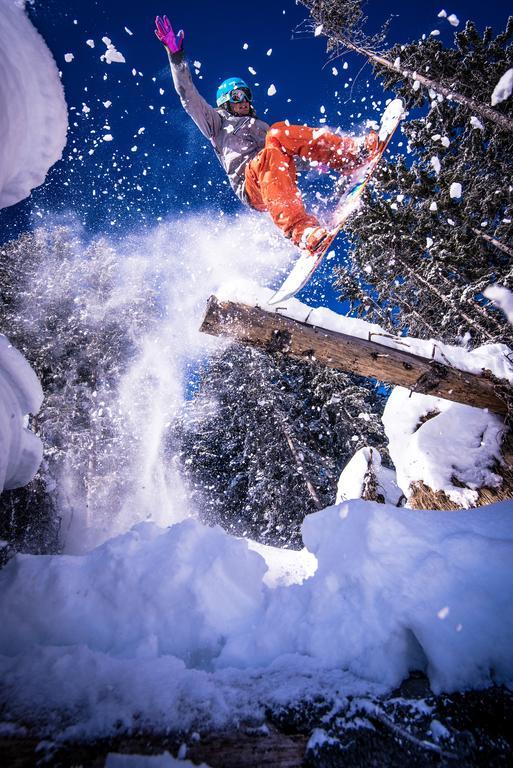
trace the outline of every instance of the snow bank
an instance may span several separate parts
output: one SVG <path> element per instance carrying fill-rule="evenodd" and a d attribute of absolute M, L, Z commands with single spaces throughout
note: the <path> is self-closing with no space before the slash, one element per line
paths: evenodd
<path fill-rule="evenodd" d="M 60 158 L 66 142 L 67 120 L 67 109 L 57 67 L 44 41 L 24 13 L 23 3 L 16 0 L 0 0 L 0 137 L 0 208 L 12 205 L 26 198 L 34 187 L 42 184 L 50 167 Z"/>
<path fill-rule="evenodd" d="M 264 559 L 219 528 L 208 528 L 190 519 L 164 530 L 147 523 L 83 556 L 50 557 L 18 555 L 0 572 L 0 669 L 7 705 L 6 720 L 41 718 L 66 737 L 107 733 L 119 724 L 129 727 L 151 721 L 155 727 L 219 727 L 235 720 L 264 718 L 264 706 L 320 696 L 383 692 L 396 684 L 413 668 L 426 670 L 435 691 L 484 686 L 494 681 L 513 685 L 513 570 L 513 504 L 506 502 L 486 509 L 451 513 L 411 511 L 369 502 L 353 500 L 308 516 L 303 525 L 304 544 L 319 564 L 315 573 L 301 583 L 271 589 L 264 584 Z"/>
<path fill-rule="evenodd" d="M 42 403 L 43 395 L 40 383 L 30 365 L 18 351 L 10 345 L 6 337 L 0 334 L 0 491 L 20 487 L 31 481 L 39 467 L 42 457 L 42 444 L 39 438 L 26 428 L 25 420 L 26 414 L 37 414 Z"/>

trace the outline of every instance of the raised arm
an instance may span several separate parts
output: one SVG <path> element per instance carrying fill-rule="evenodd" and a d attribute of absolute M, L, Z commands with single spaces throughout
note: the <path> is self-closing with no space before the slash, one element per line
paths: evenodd
<path fill-rule="evenodd" d="M 184 32 L 181 30 L 175 34 L 167 16 L 157 16 L 155 22 L 156 26 L 155 35 L 163 43 L 167 50 L 174 86 L 180 98 L 182 106 L 196 124 L 202 133 L 209 139 L 213 139 L 221 129 L 222 119 L 214 108 L 209 105 L 199 92 L 193 82 L 190 70 L 183 49 Z"/>

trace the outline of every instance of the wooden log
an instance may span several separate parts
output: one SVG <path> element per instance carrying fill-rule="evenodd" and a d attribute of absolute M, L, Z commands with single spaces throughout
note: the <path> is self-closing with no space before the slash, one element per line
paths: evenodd
<path fill-rule="evenodd" d="M 376 379 L 381 382 L 405 387 L 419 393 L 432 395 L 471 406 L 488 409 L 502 415 L 507 414 L 507 404 L 499 390 L 512 392 L 507 382 L 500 380 L 500 387 L 488 371 L 480 375 L 462 371 L 420 356 L 375 342 L 351 336 L 297 321 L 282 315 L 239 303 L 219 301 L 216 296 L 210 296 L 200 331 L 214 335 L 225 335 L 269 352 L 279 352 L 300 359 L 313 360 L 336 369 Z"/>

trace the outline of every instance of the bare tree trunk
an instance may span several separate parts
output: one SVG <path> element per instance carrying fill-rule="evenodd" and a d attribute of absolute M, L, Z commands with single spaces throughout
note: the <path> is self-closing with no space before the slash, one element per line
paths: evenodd
<path fill-rule="evenodd" d="M 313 485 L 306 471 L 302 458 L 297 450 L 287 425 L 284 419 L 280 417 L 280 422 L 282 430 L 289 448 L 299 472 L 303 478 L 309 494 L 318 510 L 322 510 L 323 506 Z"/>

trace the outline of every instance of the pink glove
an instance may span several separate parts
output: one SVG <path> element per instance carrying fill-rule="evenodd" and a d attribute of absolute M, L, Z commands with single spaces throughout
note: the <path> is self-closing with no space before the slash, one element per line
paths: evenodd
<path fill-rule="evenodd" d="M 183 30 L 180 30 L 176 36 L 167 16 L 164 15 L 163 17 L 157 16 L 155 20 L 156 27 L 155 34 L 158 39 L 168 48 L 171 54 L 177 53 L 177 52 L 182 50 L 184 34 Z"/>

